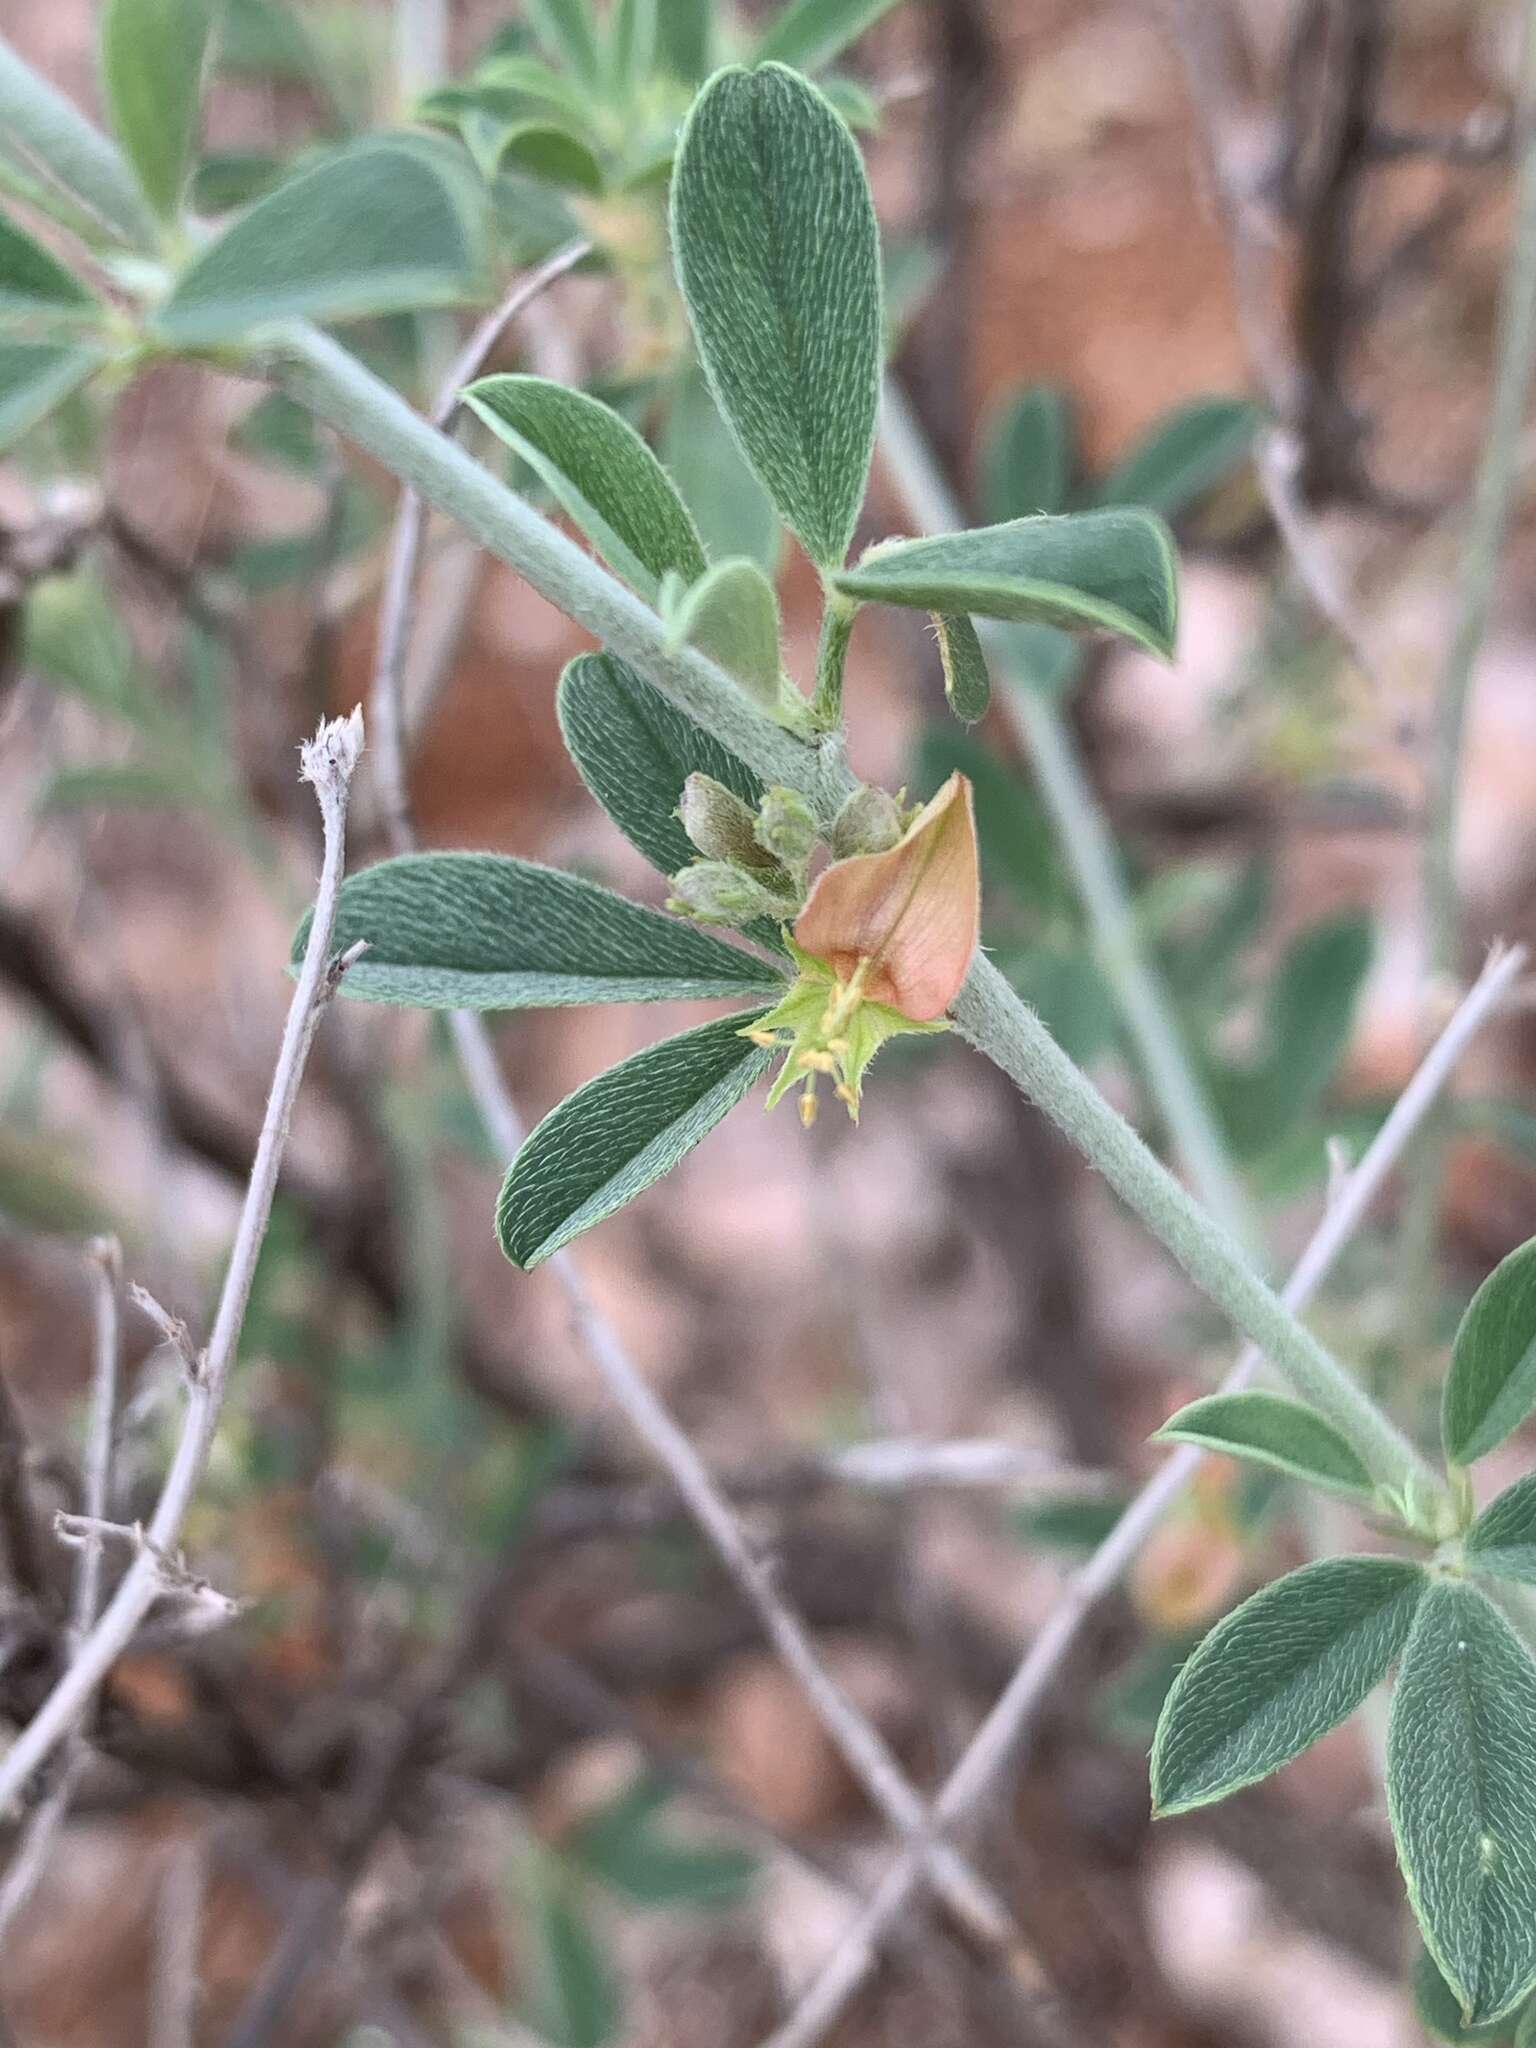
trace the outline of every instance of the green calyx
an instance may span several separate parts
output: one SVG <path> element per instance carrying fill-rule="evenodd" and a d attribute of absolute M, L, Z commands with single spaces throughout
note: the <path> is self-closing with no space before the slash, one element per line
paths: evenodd
<path fill-rule="evenodd" d="M 870 1000 L 862 993 L 870 962 L 864 961 L 846 981 L 827 962 L 805 952 L 785 933 L 785 942 L 799 973 L 783 999 L 741 1033 L 757 1045 L 784 1050 L 785 1056 L 765 1103 L 771 1111 L 793 1086 L 802 1085 L 800 1115 L 806 1128 L 816 1120 L 818 1081 L 825 1075 L 854 1122 L 858 1119 L 864 1073 L 877 1052 L 891 1038 L 906 1034 L 930 1034 L 948 1029 L 945 1019 L 917 1023 L 891 1007 Z"/>

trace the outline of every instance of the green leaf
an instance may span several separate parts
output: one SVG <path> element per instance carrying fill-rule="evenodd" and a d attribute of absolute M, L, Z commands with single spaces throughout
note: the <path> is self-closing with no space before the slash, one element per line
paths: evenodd
<path fill-rule="evenodd" d="M 708 655 L 740 683 L 746 694 L 764 710 L 772 712 L 781 703 L 780 627 L 778 601 L 773 587 L 756 563 L 743 557 L 718 563 L 671 601 L 666 610 L 669 643 L 675 647 L 689 643 Z"/>
<path fill-rule="evenodd" d="M 642 1776 L 583 1823 L 569 1845 L 571 1854 L 596 1877 L 637 1906 L 651 1908 L 684 1907 L 715 1910 L 740 1904 L 757 1869 L 753 1858 L 743 1850 L 724 1843 L 678 1841 L 659 1823 L 672 1794 L 663 1782 Z"/>
<path fill-rule="evenodd" d="M 102 350 L 0 340 L 0 454 L 6 451 L 85 382 L 106 359 Z"/>
<path fill-rule="evenodd" d="M 1443 1395 L 1442 1435 L 1448 1459 L 1468 1465 L 1497 1447 L 1526 1419 L 1536 1401 L 1536 1238 L 1509 1254 L 1480 1285 L 1458 1328 Z"/>
<path fill-rule="evenodd" d="M 1073 465 L 1073 423 L 1068 395 L 1054 385 L 1027 386 L 1003 406 L 990 430 L 983 453 L 981 500 L 989 520 L 1000 523 L 1028 516 L 1060 513 L 1066 502 Z"/>
<path fill-rule="evenodd" d="M 1536 1585 L 1536 1475 L 1528 1475 L 1501 1492 L 1480 1514 L 1467 1532 L 1465 1543 L 1468 1560 L 1474 1569 L 1504 1578 Z"/>
<path fill-rule="evenodd" d="M 932 614 L 941 659 L 946 695 L 952 710 L 964 723 L 973 724 L 984 716 L 990 702 L 991 686 L 985 657 L 972 621 L 964 612 Z"/>
<path fill-rule="evenodd" d="M 776 575 L 782 548 L 782 531 L 776 509 L 761 482 L 746 462 L 699 370 L 691 368 L 678 381 L 662 439 L 667 468 L 697 523 L 709 552 L 719 560 L 743 555 L 757 562 L 771 579 Z"/>
<path fill-rule="evenodd" d="M 97 300 L 61 263 L 0 211 L 0 323 L 18 318 L 47 321 L 50 325 L 96 320 L 102 310 Z"/>
<path fill-rule="evenodd" d="M 520 1923 L 531 1952 L 526 1957 L 527 1990 L 523 2015 L 536 2037 L 556 2048 L 603 2048 L 617 2038 L 623 2017 L 620 1990 L 606 1946 L 599 1941 L 581 1913 L 570 1884 L 554 1866 L 540 1870 L 521 1901 Z"/>
<path fill-rule="evenodd" d="M 660 66 L 681 82 L 693 86 L 707 75 L 713 64 L 713 0 L 657 0 L 657 52 Z"/>
<path fill-rule="evenodd" d="M 874 442 L 882 345 L 881 283 L 877 224 L 861 159 L 847 127 L 819 93 L 797 74 L 774 63 L 750 72 L 735 67 L 716 74 L 694 103 L 681 138 L 672 187 L 672 233 L 679 278 L 704 367 L 719 406 L 785 520 L 822 566 L 843 560 L 862 504 Z"/>
<path fill-rule="evenodd" d="M 790 0 L 757 44 L 755 62 L 773 61 L 810 72 L 832 61 L 895 5 L 898 0 Z"/>
<path fill-rule="evenodd" d="M 932 611 L 963 611 L 985 617 L 1118 634 L 1168 659 L 1173 651 L 1177 605 L 1175 556 L 1167 530 L 1154 516 L 1134 511 L 1111 511 L 1020 520 L 930 539 L 882 542 L 853 568 L 833 575 L 832 585 L 850 596 Z"/>
<path fill-rule="evenodd" d="M 1414 1966 L 1412 1981 L 1415 2007 L 1421 2025 L 1439 2040 L 1451 2044 L 1451 2048 L 1477 2048 L 1480 2044 L 1509 2040 L 1509 2023 L 1505 2021 L 1470 2027 L 1463 2024 L 1459 1999 L 1446 1983 L 1429 1952 L 1421 1948 Z"/>
<path fill-rule="evenodd" d="M 298 317 L 330 321 L 457 303 L 481 296 L 484 286 L 479 199 L 472 168 L 448 143 L 420 138 L 368 138 L 298 172 L 260 199 L 192 259 L 158 313 L 158 330 L 178 347 L 202 347 L 235 340 L 268 323 Z"/>
<path fill-rule="evenodd" d="M 503 440 L 527 461 L 581 531 L 610 565 L 653 604 L 664 576 L 672 571 L 691 583 L 704 573 L 708 563 L 696 527 L 659 461 L 638 433 L 608 406 L 584 393 L 531 375 L 495 375 L 470 384 L 462 395 L 465 403 Z"/>
<path fill-rule="evenodd" d="M 1471 2025 L 1492 2021 L 1522 2002 L 1536 1983 L 1536 1666 L 1517 1635 L 1490 1601 L 1462 1580 L 1435 1580 L 1425 1594 L 1403 1657 L 1389 1723 L 1387 1770 L 1388 1807 L 1411 1903 L 1430 1952 Z"/>
<path fill-rule="evenodd" d="M 1054 835 L 1035 793 L 985 743 L 942 722 L 924 734 L 918 754 L 916 780 L 919 791 L 933 792 L 957 769 L 971 781 L 984 879 L 983 906 L 995 891 L 1012 890 L 1029 909 L 1047 916 L 1068 901 Z"/>
<path fill-rule="evenodd" d="M 1270 1775 L 1345 1718 L 1375 1688 L 1401 1650 L 1427 1582 L 1419 1566 L 1383 1557 L 1344 1556 L 1306 1565 L 1260 1591 L 1215 1626 L 1184 1665 L 1164 1705 L 1152 1754 L 1153 1808 L 1163 1816 L 1207 1804 Z"/>
<path fill-rule="evenodd" d="M 632 98 L 650 76 L 655 61 L 657 37 L 657 0 L 614 0 L 609 27 L 608 72 L 611 88 L 620 104 Z"/>
<path fill-rule="evenodd" d="M 1250 1390 L 1206 1397 L 1187 1404 L 1155 1433 L 1154 1440 L 1197 1444 L 1221 1453 L 1268 1466 L 1328 1490 L 1369 1497 L 1375 1489 L 1371 1474 L 1346 1438 L 1325 1418 L 1298 1400 L 1268 1391 Z"/>
<path fill-rule="evenodd" d="M 1373 928 L 1366 913 L 1350 912 L 1318 921 L 1290 943 L 1278 967 L 1267 1006 L 1263 1052 L 1254 1063 L 1221 1071 L 1213 1079 L 1235 1150 L 1247 1158 L 1282 1140 L 1313 1108 L 1333 1078 L 1349 1040 L 1359 998 L 1373 955 Z"/>
<path fill-rule="evenodd" d="M 1096 489 L 1095 500 L 1105 506 L 1132 505 L 1148 508 L 1171 520 L 1177 519 L 1246 460 L 1263 416 L 1259 408 L 1246 399 L 1219 397 L 1191 401 L 1166 415 Z"/>
<path fill-rule="evenodd" d="M 104 93 L 112 125 L 151 204 L 164 219 L 174 220 L 178 215 L 198 129 L 203 70 L 210 27 L 209 0 L 106 0 L 100 31 L 100 56 Z"/>
<path fill-rule="evenodd" d="M 340 895 L 334 946 L 339 952 L 364 939 L 369 946 L 341 984 L 346 995 L 364 1000 L 426 1007 L 498 1010 L 616 1001 L 730 996 L 776 989 L 781 979 L 773 968 L 702 931 L 573 876 L 516 858 L 485 853 L 427 852 L 388 859 L 347 878 Z M 294 964 L 302 958 L 307 922 L 294 940 Z"/>
<path fill-rule="evenodd" d="M 600 74 L 599 54 L 591 10 L 584 0 L 527 0 L 525 11 L 529 25 L 552 61 L 568 70 L 580 84 L 591 86 L 598 82 Z"/>
<path fill-rule="evenodd" d="M 188 201 L 196 213 L 208 216 L 224 215 L 248 205 L 281 182 L 285 167 L 281 159 L 271 152 L 255 150 L 214 151 L 204 156 L 193 170 Z"/>
<path fill-rule="evenodd" d="M 770 1063 L 773 1054 L 740 1034 L 752 1017 L 738 1014 L 716 1020 L 653 1045 L 595 1078 L 558 1105 L 527 1138 L 504 1182 L 495 1219 L 503 1252 L 517 1266 L 531 1269 L 580 1234 L 619 1210 L 668 1172 L 742 1099 Z"/>
<path fill-rule="evenodd" d="M 564 740 L 588 789 L 622 832 L 659 871 L 670 877 L 697 855 L 676 814 L 688 775 L 697 772 L 713 777 L 756 812 L 765 786 L 752 770 L 659 695 L 644 679 L 611 654 L 590 654 L 577 657 L 563 670 L 558 693 L 558 711 Z"/>
<path fill-rule="evenodd" d="M 492 179 L 503 166 L 589 197 L 602 194 L 606 185 L 605 171 L 585 136 L 569 126 L 547 118 L 498 123 L 488 117 L 488 124 L 477 148 L 466 127 L 465 138 L 474 151 L 485 175 Z"/>
<path fill-rule="evenodd" d="M 519 56 L 496 56 L 479 65 L 469 91 L 473 96 L 485 92 L 502 97 L 488 100 L 489 105 L 515 115 L 540 106 L 556 113 L 567 122 L 582 123 L 591 119 L 592 106 L 590 93 L 535 59 Z M 452 87 L 429 96 L 429 103 L 439 98 L 451 102 Z"/>

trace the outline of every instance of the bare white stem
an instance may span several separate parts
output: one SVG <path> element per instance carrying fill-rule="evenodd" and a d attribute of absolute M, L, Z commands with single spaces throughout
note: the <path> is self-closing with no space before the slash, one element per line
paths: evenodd
<path fill-rule="evenodd" d="M 1173 1452 L 1135 1498 L 1097 1551 L 1073 1578 L 933 1804 L 934 1828 L 948 1830 L 963 1824 L 1019 1755 L 1026 1733 L 1089 1612 L 1119 1581 L 1157 1525 L 1208 1454 L 1190 1445 Z M 1492 952 L 1475 984 L 1404 1090 L 1367 1152 L 1331 1202 L 1282 1293 L 1286 1306 L 1298 1311 L 1308 1303 L 1363 1220 L 1472 1038 L 1492 1015 L 1526 963 L 1522 948 Z M 787 2021 L 771 2035 L 764 2048 L 814 2048 L 876 1960 L 877 1952 L 923 1877 L 920 1847 L 912 1844 L 892 1866 Z M 1224 1392 L 1239 1388 L 1259 1371 L 1263 1354 L 1249 1344 L 1221 1385 Z"/>
<path fill-rule="evenodd" d="M 351 955 L 333 961 L 330 952 L 345 865 L 346 819 L 351 777 L 364 748 L 361 711 L 347 719 L 324 723 L 301 753 L 301 775 L 315 789 L 325 834 L 322 872 L 305 955 L 288 1012 L 263 1121 L 210 1339 L 190 1388 L 182 1431 L 142 1547 L 43 1704 L 0 1761 L 0 1812 L 7 1810 L 40 1764 L 75 1729 L 103 1679 L 162 1590 L 162 1558 L 173 1554 L 212 1447 L 267 1225 L 299 1087 L 315 1030 Z"/>
<path fill-rule="evenodd" d="M 121 1347 L 121 1250 L 115 1238 L 102 1238 L 91 1245 L 93 1310 L 93 1364 L 90 1414 L 83 1466 L 82 1500 L 85 1517 L 99 1525 L 108 1507 Z M 83 1743 L 72 1742 L 52 1787 L 28 1821 L 0 1886 L 0 1940 L 35 1890 L 43 1874 L 87 1759 Z M 97 1528 L 83 1540 L 73 1577 L 67 1644 L 72 1657 L 78 1655 L 99 1609 L 103 1540 Z"/>
<path fill-rule="evenodd" d="M 882 1738 L 844 1693 L 820 1659 L 808 1631 L 775 1588 L 772 1565 L 757 1550 L 706 1463 L 629 1357 L 615 1329 L 592 1301 L 578 1267 L 567 1251 L 547 1262 L 570 1305 L 573 1328 L 616 1405 L 670 1476 L 681 1498 L 756 1615 L 780 1658 L 797 1679 L 823 1726 L 874 1803 L 906 1838 L 926 1835 L 929 1811 Z M 416 844 L 401 738 L 404 655 L 420 553 L 422 509 L 419 495 L 408 489 L 402 497 L 393 538 L 369 705 L 375 733 L 390 735 L 375 751 L 380 798 L 395 850 L 406 851 Z M 476 1013 L 454 1012 L 448 1020 L 461 1069 L 484 1126 L 501 1155 L 510 1161 L 522 1143 L 525 1128 L 499 1067 L 484 1019 Z M 993 1948 L 1006 1948 L 1017 1939 L 1005 1906 L 956 1851 L 938 1843 L 931 1858 L 933 1880 L 971 1934 Z M 435 415 L 440 426 L 452 417 L 462 384 L 475 373 L 508 318 L 531 297 L 532 278 L 472 337 L 447 381 Z M 567 269 L 582 251 L 561 251 Z"/>
<path fill-rule="evenodd" d="M 200 1954 L 206 1884 L 205 1845 L 199 1837 L 193 1835 L 175 1844 L 160 1884 L 155 1916 L 155 1950 L 149 1988 L 149 2011 L 146 2038 L 150 2048 L 194 2048 L 200 1981 Z"/>

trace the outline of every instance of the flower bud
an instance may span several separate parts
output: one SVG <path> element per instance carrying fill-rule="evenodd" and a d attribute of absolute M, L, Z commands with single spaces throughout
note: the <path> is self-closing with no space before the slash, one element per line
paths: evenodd
<path fill-rule="evenodd" d="M 696 772 L 687 776 L 677 814 L 690 841 L 709 861 L 735 863 L 752 868 L 771 869 L 777 865 L 772 855 L 755 838 L 756 819 L 751 809 L 733 791 L 706 774 Z"/>
<path fill-rule="evenodd" d="M 793 915 L 794 902 L 765 884 L 761 879 L 726 861 L 705 859 L 672 877 L 673 893 L 666 906 L 675 913 L 708 922 L 742 926 L 762 917 L 781 918 Z"/>
<path fill-rule="evenodd" d="M 853 793 L 841 807 L 829 833 L 829 844 L 835 860 L 863 854 L 879 854 L 894 846 L 901 836 L 903 825 L 901 808 L 896 799 L 883 789 L 873 785 L 865 785 Z"/>
<path fill-rule="evenodd" d="M 818 836 L 817 822 L 811 808 L 797 792 L 781 786 L 772 786 L 765 793 L 755 825 L 757 844 L 792 872 L 803 870 L 815 846 Z"/>

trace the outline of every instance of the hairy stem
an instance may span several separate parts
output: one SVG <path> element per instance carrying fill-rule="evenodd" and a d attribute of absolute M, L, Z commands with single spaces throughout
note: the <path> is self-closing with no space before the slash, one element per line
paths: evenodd
<path fill-rule="evenodd" d="M 830 589 L 826 595 L 820 631 L 815 692 L 812 707 L 812 721 L 819 731 L 832 731 L 841 721 L 845 665 L 858 605 Z"/>
<path fill-rule="evenodd" d="M 1010 1764 L 1016 1765 L 1026 1736 L 1088 1614 L 1123 1576 L 1160 1521 L 1210 1454 L 1186 1445 L 1171 1453 L 1126 1509 L 1091 1559 L 1073 1577 L 939 1794 L 934 1810 L 941 1826 L 954 1829 L 974 1814 Z M 1356 1232 L 1443 1089 L 1466 1047 L 1503 1001 L 1526 962 L 1522 950 L 1491 956 L 1481 977 L 1405 1089 L 1364 1156 L 1336 1194 L 1285 1287 L 1281 1300 L 1293 1311 L 1306 1306 Z M 869 1903 L 766 2048 L 810 2048 L 823 2037 L 865 1975 L 916 1889 L 920 1868 L 909 1852 L 891 1865 Z M 1255 1377 L 1264 1353 L 1250 1343 L 1222 1383 L 1222 1391 L 1235 1391 Z"/>
<path fill-rule="evenodd" d="M 814 747 L 795 740 L 758 713 L 722 671 L 692 650 L 668 652 L 661 622 L 640 600 L 335 344 L 304 329 L 287 340 L 277 366 L 284 387 L 468 527 L 481 541 L 647 676 L 665 696 L 765 775 L 799 789 L 827 814 L 854 787 L 835 734 Z M 1242 1333 L 1261 1345 L 1289 1380 L 1345 1428 L 1378 1478 L 1399 1484 L 1412 1472 L 1421 1487 L 1434 1483 L 1415 1451 L 1318 1340 L 1283 1309 L 1230 1236 L 1204 1212 L 1049 1037 L 1042 1024 L 984 958 L 975 964 L 954 1015 L 969 1039 L 1051 1115 Z"/>
<path fill-rule="evenodd" d="M 1097 956 L 1141 1064 L 1151 1097 L 1165 1122 L 1175 1150 L 1206 1206 L 1231 1236 L 1252 1253 L 1260 1242 L 1249 1202 L 1233 1168 L 1211 1104 L 1191 1062 L 1166 989 L 1144 951 L 1111 832 L 1057 706 L 1049 698 L 1009 677 L 1005 637 L 978 621 L 978 633 L 1004 683 L 1002 706 L 1023 742 L 1092 929 Z M 888 379 L 882 401 L 880 454 L 916 525 L 923 532 L 954 531 L 964 524 L 960 508 L 935 465 L 903 393 Z"/>

